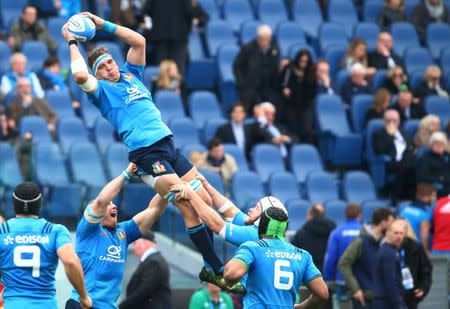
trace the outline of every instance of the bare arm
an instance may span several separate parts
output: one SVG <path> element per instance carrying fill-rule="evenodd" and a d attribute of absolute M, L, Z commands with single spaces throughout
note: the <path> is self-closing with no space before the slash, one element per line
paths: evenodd
<path fill-rule="evenodd" d="M 239 281 L 247 272 L 248 270 L 245 264 L 241 261 L 237 259 L 232 259 L 225 265 L 224 274 L 224 279 L 226 284 L 228 285 L 232 285 Z"/>
<path fill-rule="evenodd" d="M 318 308 L 316 307 L 328 300 L 329 296 L 328 288 L 322 277 L 318 277 L 308 282 L 308 288 L 311 292 L 311 295 L 305 300 L 299 304 L 295 305 L 294 309 Z"/>
<path fill-rule="evenodd" d="M 137 225 L 141 233 L 145 233 L 151 228 L 155 221 L 157 221 L 165 210 L 169 202 L 163 198 L 157 193 L 152 199 L 149 204 L 147 208 L 134 216 L 133 219 Z"/>

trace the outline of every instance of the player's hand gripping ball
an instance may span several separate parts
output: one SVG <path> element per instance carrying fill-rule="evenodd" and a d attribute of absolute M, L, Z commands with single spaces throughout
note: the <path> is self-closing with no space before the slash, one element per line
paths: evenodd
<path fill-rule="evenodd" d="M 91 40 L 95 35 L 96 31 L 96 27 L 94 23 L 91 19 L 80 14 L 76 14 L 69 19 L 67 23 L 67 30 L 74 35 L 75 39 L 80 42 L 85 42 Z"/>

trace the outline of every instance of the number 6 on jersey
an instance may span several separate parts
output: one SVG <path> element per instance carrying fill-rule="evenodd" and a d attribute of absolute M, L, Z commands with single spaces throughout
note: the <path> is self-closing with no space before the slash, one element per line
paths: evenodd
<path fill-rule="evenodd" d="M 294 277 L 293 272 L 285 270 L 282 270 L 281 267 L 286 267 L 290 268 L 291 264 L 289 260 L 283 260 L 279 259 L 274 261 L 274 286 L 276 289 L 283 290 L 289 290 L 291 289 L 293 285 L 293 281 Z M 287 283 L 282 283 L 286 281 L 287 279 Z M 286 278 L 283 281 L 282 278 Z"/>

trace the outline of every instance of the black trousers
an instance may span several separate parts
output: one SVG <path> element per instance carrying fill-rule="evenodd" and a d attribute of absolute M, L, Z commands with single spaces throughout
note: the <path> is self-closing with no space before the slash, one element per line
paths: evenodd
<path fill-rule="evenodd" d="M 81 309 L 81 307 L 80 303 L 72 299 L 68 299 L 65 306 L 65 309 Z M 92 306 L 91 309 L 94 309 Z"/>
<path fill-rule="evenodd" d="M 176 63 L 181 74 L 184 76 L 186 67 L 187 51 L 187 41 L 162 40 L 160 41 L 152 41 L 155 60 L 158 66 L 163 60 L 170 59 Z"/>

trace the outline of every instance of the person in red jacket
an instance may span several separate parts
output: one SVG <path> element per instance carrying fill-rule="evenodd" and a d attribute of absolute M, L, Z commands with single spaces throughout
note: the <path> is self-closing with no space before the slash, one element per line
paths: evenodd
<path fill-rule="evenodd" d="M 439 199 L 429 211 L 429 220 L 421 222 L 421 236 L 422 242 L 428 253 L 429 251 L 429 231 L 432 224 L 434 230 L 434 234 L 431 249 L 431 254 L 439 254 L 450 255 L 450 195 Z"/>

